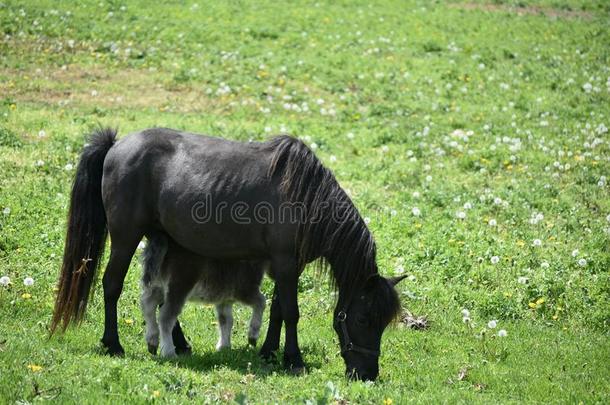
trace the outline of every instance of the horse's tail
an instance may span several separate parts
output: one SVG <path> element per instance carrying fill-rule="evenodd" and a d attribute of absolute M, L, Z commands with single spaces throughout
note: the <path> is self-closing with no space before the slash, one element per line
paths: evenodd
<path fill-rule="evenodd" d="M 95 278 L 96 270 L 103 255 L 107 233 L 106 217 L 103 205 L 101 187 L 104 161 L 107 153 L 115 142 L 117 131 L 112 129 L 98 129 L 91 134 L 89 141 L 83 149 L 72 188 L 63 260 L 54 311 L 50 329 L 52 335 L 61 322 L 64 331 L 71 322 L 79 322 L 83 317 Z"/>
<path fill-rule="evenodd" d="M 164 234 L 160 233 L 148 234 L 147 237 L 148 241 L 142 255 L 142 265 L 143 269 L 142 276 L 142 287 L 145 288 L 149 286 L 153 281 L 159 277 L 164 259 L 168 249 L 168 239 Z"/>

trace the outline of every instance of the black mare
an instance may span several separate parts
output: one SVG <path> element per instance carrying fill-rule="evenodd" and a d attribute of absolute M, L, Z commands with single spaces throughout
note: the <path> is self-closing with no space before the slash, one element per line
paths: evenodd
<path fill-rule="evenodd" d="M 183 248 L 200 256 L 221 260 L 264 260 L 270 263 L 268 274 L 275 282 L 267 335 L 260 352 L 263 357 L 271 357 L 279 348 L 282 325 L 285 329 L 284 366 L 294 371 L 304 370 L 297 334 L 299 311 L 297 300 L 297 281 L 306 263 L 316 260 L 324 267 L 330 267 L 333 284 L 339 291 L 333 324 L 339 339 L 348 377 L 371 380 L 377 377 L 382 332 L 399 311 L 399 301 L 394 285 L 401 279 L 386 279 L 379 274 L 373 237 L 350 199 L 330 172 L 303 142 L 288 136 L 279 136 L 267 142 L 239 142 L 165 129 L 147 129 L 116 140 L 116 131 L 101 128 L 93 133 L 81 156 L 72 191 L 64 256 L 54 314 L 51 327 L 53 332 L 60 324 L 64 329 L 72 322 L 82 319 L 108 233 L 111 239 L 110 258 L 103 277 L 105 320 L 102 342 L 110 354 L 122 354 L 117 327 L 117 304 L 131 259 L 140 240 L 146 235 L 161 232 Z M 184 282 L 169 287 L 168 297 L 184 296 Z"/>

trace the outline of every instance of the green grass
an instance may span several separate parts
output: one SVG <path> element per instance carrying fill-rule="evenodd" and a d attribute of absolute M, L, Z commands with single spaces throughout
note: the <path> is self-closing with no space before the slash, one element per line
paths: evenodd
<path fill-rule="evenodd" d="M 155 5 L 142 1 L 8 1 L 0 4 L 0 275 L 10 277 L 12 285 L 0 288 L 0 403 L 51 400 L 68 403 L 223 401 L 314 403 L 451 402 L 606 403 L 610 402 L 610 143 L 610 8 L 604 0 L 569 0 L 469 2 L 383 1 L 300 2 L 288 4 L 236 1 L 206 3 L 186 1 Z M 48 327 L 62 250 L 70 184 L 85 134 L 98 124 L 118 126 L 121 134 L 152 126 L 166 126 L 242 140 L 262 139 L 283 131 L 302 137 L 335 173 L 369 223 L 378 244 L 379 265 L 384 274 L 406 273 L 413 276 L 399 286 L 404 309 L 429 318 L 431 328 L 419 332 L 396 325 L 383 335 L 380 380 L 374 384 L 347 383 L 331 322 L 334 298 L 324 279 L 310 269 L 301 277 L 299 333 L 309 373 L 301 377 L 288 376 L 279 365 L 263 363 L 246 344 L 247 308 L 237 308 L 233 351 L 216 353 L 213 309 L 190 304 L 181 318 L 195 351 L 194 357 L 165 362 L 147 354 L 138 302 L 140 267 L 134 259 L 119 306 L 120 333 L 127 355 L 119 360 L 102 355 L 97 344 L 103 328 L 102 294 L 95 293 L 86 321 L 78 328 L 48 340 Z M 470 309 L 473 327 L 462 323 L 463 308 Z M 28 288 L 21 281 L 30 275 L 36 282 Z M 485 327 L 492 318 L 499 322 L 496 330 Z M 508 337 L 497 337 L 498 329 L 507 330 Z M 272 286 L 265 280 L 264 289 L 268 297 Z"/>

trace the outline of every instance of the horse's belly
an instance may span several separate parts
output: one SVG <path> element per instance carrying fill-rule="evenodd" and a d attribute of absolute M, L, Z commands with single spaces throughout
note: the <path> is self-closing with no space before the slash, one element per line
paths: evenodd
<path fill-rule="evenodd" d="M 207 287 L 205 283 L 199 282 L 193 288 L 188 296 L 188 300 L 191 301 L 202 302 L 206 304 L 213 304 L 231 302 L 235 301 L 235 297 L 231 288 L 219 289 L 214 290 L 214 289 Z"/>

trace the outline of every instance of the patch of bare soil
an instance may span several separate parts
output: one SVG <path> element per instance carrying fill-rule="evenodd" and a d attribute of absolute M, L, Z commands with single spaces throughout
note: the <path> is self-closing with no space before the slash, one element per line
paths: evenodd
<path fill-rule="evenodd" d="M 507 5 L 491 4 L 467 3 L 462 4 L 452 4 L 451 7 L 469 10 L 478 10 L 490 12 L 502 12 L 513 13 L 521 16 L 526 15 L 542 15 L 550 18 L 557 19 L 561 18 L 566 19 L 590 19 L 593 17 L 593 13 L 582 10 L 567 10 L 547 7 L 535 6 L 530 6 L 516 7 Z"/>
<path fill-rule="evenodd" d="M 114 72 L 109 72 L 102 69 L 77 66 L 46 71 L 39 69 L 35 71 L 0 70 L 0 75 L 10 79 L 0 81 L 0 93 L 17 101 L 41 103 L 65 106 L 87 106 L 107 108 L 153 108 L 161 111 L 196 112 L 215 110 L 229 104 L 216 99 L 211 99 L 205 95 L 204 89 L 186 85 L 176 85 L 166 75 L 146 70 L 127 69 Z"/>

